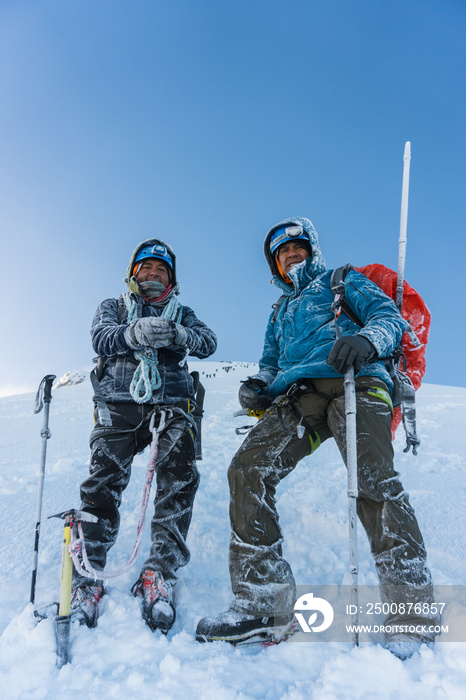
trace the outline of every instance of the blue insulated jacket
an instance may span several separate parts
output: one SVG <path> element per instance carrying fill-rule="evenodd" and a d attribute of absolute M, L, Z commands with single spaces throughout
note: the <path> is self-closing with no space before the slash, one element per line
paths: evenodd
<path fill-rule="evenodd" d="M 345 297 L 349 305 L 365 325 L 361 329 L 342 312 L 336 321 L 331 306 L 334 299 L 330 284 L 332 270 L 327 271 L 320 249 L 316 231 L 308 219 L 296 218 L 283 221 L 268 232 L 265 243 L 266 256 L 274 276 L 272 281 L 285 295 L 275 319 L 272 312 L 266 331 L 263 353 L 259 364 L 260 370 L 256 377 L 267 382 L 268 394 L 272 399 L 285 392 L 292 383 L 300 379 L 327 378 L 342 377 L 335 369 L 325 362 L 337 336 L 337 322 L 342 336 L 359 334 L 367 338 L 373 345 L 379 358 L 388 357 L 399 344 L 405 328 L 405 323 L 395 304 L 381 289 L 362 274 L 354 270 L 349 271 L 345 280 Z M 309 234 L 313 256 L 293 266 L 288 274 L 293 284 L 286 284 L 277 273 L 275 262 L 269 252 L 268 241 L 275 228 L 287 223 L 302 225 Z M 383 361 L 365 362 L 358 376 L 367 375 L 377 377 L 386 383 L 391 392 L 394 387 Z"/>

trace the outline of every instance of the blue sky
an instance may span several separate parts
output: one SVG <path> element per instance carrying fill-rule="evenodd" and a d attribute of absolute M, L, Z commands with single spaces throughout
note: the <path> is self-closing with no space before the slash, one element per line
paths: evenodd
<path fill-rule="evenodd" d="M 267 228 L 287 216 L 308 216 L 316 226 L 327 265 L 380 263 L 397 267 L 404 143 L 412 142 L 406 278 L 427 300 L 433 316 L 425 382 L 466 386 L 463 296 L 466 144 L 465 131 L 466 4 L 461 0 L 238 0 L 234 2 L 158 0 L 3 0 L 0 7 L 0 205 L 1 255 L 6 284 L 3 304 L 0 393 L 34 390 L 45 373 L 63 374 L 92 364 L 89 326 L 98 303 L 125 290 L 122 280 L 133 248 L 143 239 L 157 235 L 171 244 L 177 255 L 182 300 L 218 333 L 219 347 L 214 359 L 258 361 L 270 306 L 277 298 L 261 249 Z"/>

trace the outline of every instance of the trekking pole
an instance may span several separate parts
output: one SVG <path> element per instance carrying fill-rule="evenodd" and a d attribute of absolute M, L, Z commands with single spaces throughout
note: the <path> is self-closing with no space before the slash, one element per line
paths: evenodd
<path fill-rule="evenodd" d="M 40 527 L 45 470 L 47 442 L 51 435 L 48 425 L 49 419 L 50 402 L 52 398 L 51 391 L 53 382 L 57 376 L 53 375 L 46 375 L 42 380 L 40 384 L 36 395 L 34 407 L 34 413 L 39 413 L 44 407 L 44 415 L 43 426 L 41 431 L 42 443 L 39 480 L 35 532 L 32 574 L 30 596 L 30 602 L 34 604 L 35 600 L 35 592 L 37 573 L 39 543 Z"/>
<path fill-rule="evenodd" d="M 403 297 L 403 288 L 405 265 L 407 237 L 407 225 L 408 207 L 409 185 L 410 166 L 411 154 L 411 144 L 408 140 L 405 145 L 404 156 L 404 162 L 402 188 L 402 194 L 400 224 L 399 251 L 398 264 L 398 274 L 396 294 L 396 304 L 401 313 Z"/>
<path fill-rule="evenodd" d="M 356 409 L 356 397 L 354 373 L 354 369 L 352 366 L 346 373 L 344 377 L 346 430 L 347 481 L 348 485 L 349 527 L 350 561 L 350 571 L 352 579 L 351 598 L 352 610 L 357 611 L 352 615 L 353 633 L 353 646 L 359 646 L 359 635 L 357 628 L 359 616 L 358 565 L 357 528 L 357 497 L 358 493 L 357 452 Z"/>
<path fill-rule="evenodd" d="M 410 167 L 411 153 L 411 144 L 408 140 L 405 145 L 404 156 L 404 162 L 402 188 L 402 195 L 400 225 L 399 247 L 398 256 L 398 271 L 396 293 L 396 304 L 401 314 L 403 301 L 406 252 L 407 238 L 407 227 L 408 205 Z M 406 331 L 409 335 L 415 348 L 422 346 L 420 342 L 409 323 L 407 323 Z"/>
<path fill-rule="evenodd" d="M 405 145 L 402 190 L 399 245 L 398 268 L 396 295 L 396 306 L 402 312 L 404 288 L 404 277 L 406 253 L 409 183 L 411 152 L 411 144 L 408 140 Z M 401 399 L 400 403 L 403 423 L 405 429 L 407 442 L 404 452 L 409 452 L 412 447 L 413 454 L 417 456 L 417 449 L 420 444 L 416 429 L 415 389 L 411 381 L 406 375 L 398 373 L 400 384 L 399 389 Z M 421 344 L 410 324 L 406 323 L 406 331 L 410 337 L 413 347 L 418 349 Z"/>

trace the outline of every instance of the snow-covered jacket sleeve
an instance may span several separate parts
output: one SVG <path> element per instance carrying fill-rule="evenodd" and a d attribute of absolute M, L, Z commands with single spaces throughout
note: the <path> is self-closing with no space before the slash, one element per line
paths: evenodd
<path fill-rule="evenodd" d="M 262 380 L 266 383 L 267 388 L 271 386 L 277 374 L 279 368 L 278 366 L 279 350 L 273 330 L 273 326 L 272 319 L 275 313 L 272 313 L 269 319 L 265 336 L 263 352 L 259 364 L 259 372 L 251 377 L 253 378 Z"/>
<path fill-rule="evenodd" d="M 100 356 L 110 357 L 132 353 L 124 338 L 124 332 L 127 328 L 127 324 L 119 325 L 118 314 L 118 299 L 107 299 L 100 304 L 95 313 L 91 328 L 91 335 L 93 350 Z"/>
<path fill-rule="evenodd" d="M 185 329 L 187 333 L 187 346 L 189 355 L 202 359 L 206 358 L 213 354 L 217 347 L 217 339 L 215 333 L 197 318 L 193 310 L 188 307 L 184 306 L 181 324 Z"/>
<path fill-rule="evenodd" d="M 118 320 L 118 299 L 107 299 L 100 304 L 95 314 L 91 329 L 91 334 L 93 349 L 98 355 L 109 357 L 128 354 L 134 354 L 133 350 L 127 345 L 124 334 L 127 324 Z M 215 333 L 196 317 L 192 309 L 183 305 L 183 311 L 181 323 L 187 333 L 187 346 L 189 354 L 200 359 L 208 357 L 216 351 L 217 341 Z M 144 308 L 143 315 L 160 313 L 148 307 Z"/>
<path fill-rule="evenodd" d="M 405 328 L 405 323 L 396 305 L 380 288 L 361 273 L 351 270 L 346 277 L 345 284 L 345 296 L 349 305 L 361 320 L 364 325 L 358 333 L 368 339 L 376 349 L 378 357 L 383 358 L 389 356 L 396 348 L 400 342 Z"/>

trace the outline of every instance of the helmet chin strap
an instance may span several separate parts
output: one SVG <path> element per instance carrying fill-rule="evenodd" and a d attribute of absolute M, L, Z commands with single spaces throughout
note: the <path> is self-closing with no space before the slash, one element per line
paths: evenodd
<path fill-rule="evenodd" d="M 278 251 L 275 257 L 275 258 L 275 259 L 278 271 L 283 280 L 288 284 L 292 284 L 292 281 L 288 275 L 284 273 L 279 260 L 278 255 Z"/>
<path fill-rule="evenodd" d="M 137 276 L 140 270 L 142 263 L 142 261 L 136 262 L 133 268 L 133 277 L 137 278 Z"/>

